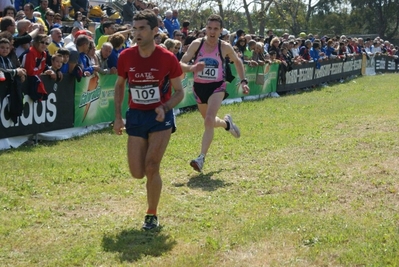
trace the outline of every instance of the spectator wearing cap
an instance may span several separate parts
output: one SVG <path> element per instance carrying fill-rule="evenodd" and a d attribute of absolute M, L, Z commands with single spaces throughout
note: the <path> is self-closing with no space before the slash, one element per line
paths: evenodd
<path fill-rule="evenodd" d="M 183 26 L 181 30 L 182 33 L 186 35 L 184 36 L 188 36 L 190 23 L 189 21 L 185 20 L 182 25 Z"/>
<path fill-rule="evenodd" d="M 159 7 L 155 6 L 152 8 L 152 11 L 158 16 L 156 17 L 160 16 L 160 12 Z"/>
<path fill-rule="evenodd" d="M 48 47 L 48 51 L 51 56 L 55 54 L 58 50 L 64 46 L 64 44 L 62 41 L 62 32 L 60 29 L 56 28 L 55 28 L 50 31 L 50 35 L 52 40 L 49 46 Z"/>
<path fill-rule="evenodd" d="M 134 0 L 127 0 L 126 4 L 124 5 L 123 6 L 122 12 L 123 20 L 124 24 L 128 24 L 132 25 L 133 23 L 133 17 L 137 11 L 137 9 L 133 3 Z"/>
<path fill-rule="evenodd" d="M 222 31 L 220 38 L 220 39 L 229 43 L 230 42 L 229 38 L 230 32 L 226 29 L 224 28 Z"/>

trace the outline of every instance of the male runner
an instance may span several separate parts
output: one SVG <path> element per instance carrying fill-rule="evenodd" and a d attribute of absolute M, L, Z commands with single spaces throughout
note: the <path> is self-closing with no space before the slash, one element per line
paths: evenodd
<path fill-rule="evenodd" d="M 154 37 L 158 32 L 158 23 L 157 16 L 151 10 L 144 10 L 137 13 L 133 19 L 133 31 L 137 46 L 123 50 L 120 54 L 117 67 L 118 77 L 115 87 L 115 113 L 114 130 L 116 134 L 121 135 L 125 126 L 128 137 L 127 150 L 130 172 L 134 178 L 141 179 L 146 175 L 147 179 L 146 187 L 148 207 L 143 226 L 143 230 L 150 230 L 159 226 L 157 215 L 157 209 L 162 187 L 162 181 L 160 175 L 160 164 L 171 135 L 173 120 L 173 108 L 183 99 L 184 93 L 181 82 L 182 70 L 174 54 L 154 44 Z M 122 121 L 121 106 L 127 81 L 129 89 L 129 109 L 126 113 L 126 125 Z M 171 85 L 175 91 L 172 96 Z"/>

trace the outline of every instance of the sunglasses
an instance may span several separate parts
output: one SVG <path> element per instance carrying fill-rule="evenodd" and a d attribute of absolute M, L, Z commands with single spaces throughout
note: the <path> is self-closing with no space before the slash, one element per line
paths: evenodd
<path fill-rule="evenodd" d="M 38 43 L 48 45 L 51 44 L 49 42 L 41 41 Z"/>

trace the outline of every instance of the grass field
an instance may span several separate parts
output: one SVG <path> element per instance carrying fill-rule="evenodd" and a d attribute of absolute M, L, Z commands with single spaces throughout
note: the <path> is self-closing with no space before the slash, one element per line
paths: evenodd
<path fill-rule="evenodd" d="M 270 99 L 223 106 L 219 114 L 231 113 L 243 136 L 237 140 L 222 129 L 218 128 L 202 174 L 195 173 L 187 163 L 198 155 L 203 128 L 198 111 L 178 115 L 178 129 L 172 138 L 162 164 L 163 190 L 158 213 L 162 228 L 158 233 L 142 232 L 141 226 L 146 210 L 145 180 L 135 180 L 129 176 L 126 159 L 126 135 L 116 136 L 108 129 L 71 140 L 47 143 L 0 152 L 0 266 L 251 266 L 399 266 L 399 99 L 398 74 L 360 78 L 310 92 Z"/>

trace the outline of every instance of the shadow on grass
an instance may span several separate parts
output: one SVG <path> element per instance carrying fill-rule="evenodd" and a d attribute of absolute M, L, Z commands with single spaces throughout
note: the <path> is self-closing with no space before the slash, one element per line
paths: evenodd
<path fill-rule="evenodd" d="M 226 183 L 225 181 L 218 179 L 212 179 L 213 175 L 221 172 L 223 170 L 220 170 L 216 172 L 210 172 L 206 174 L 201 173 L 198 175 L 190 178 L 186 185 L 191 188 L 200 188 L 205 191 L 214 191 L 220 188 L 231 185 L 233 183 Z M 185 185 L 186 184 L 182 184 L 178 183 L 180 184 L 175 184 L 176 187 L 180 187 Z"/>
<path fill-rule="evenodd" d="M 135 262 L 146 256 L 158 257 L 171 250 L 176 245 L 176 241 L 172 240 L 170 236 L 161 233 L 161 228 L 158 232 L 130 229 L 132 230 L 124 230 L 115 236 L 116 235 L 104 235 L 102 242 L 103 249 L 107 252 L 118 252 L 120 261 L 123 262 Z"/>

